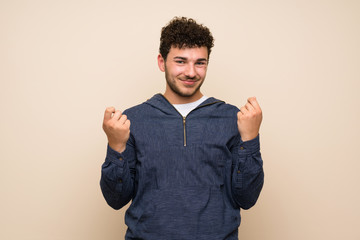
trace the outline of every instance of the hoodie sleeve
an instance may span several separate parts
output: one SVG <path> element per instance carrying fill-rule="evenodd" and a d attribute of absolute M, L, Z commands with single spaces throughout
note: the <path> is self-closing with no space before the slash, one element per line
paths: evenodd
<path fill-rule="evenodd" d="M 124 152 L 120 153 L 114 150 L 109 146 L 107 148 L 107 153 L 105 161 L 102 165 L 100 184 L 101 189 L 104 197 L 107 203 L 113 208 L 117 210 L 123 207 L 130 201 L 133 196 L 134 190 L 136 156 L 131 134 Z"/>
<path fill-rule="evenodd" d="M 263 163 L 260 152 L 260 147 L 259 134 L 257 137 L 249 141 L 242 142 L 241 140 L 232 148 L 233 164 L 236 166 L 233 168 L 232 179 L 232 186 L 231 184 L 233 198 L 237 205 L 243 209 L 248 209 L 252 207 L 256 202 L 260 194 L 264 182 L 264 178 Z"/>

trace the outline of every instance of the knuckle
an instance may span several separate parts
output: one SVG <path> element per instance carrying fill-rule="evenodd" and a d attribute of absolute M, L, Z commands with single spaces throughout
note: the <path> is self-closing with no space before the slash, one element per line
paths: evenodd
<path fill-rule="evenodd" d="M 114 109 L 114 107 L 107 107 L 106 110 L 108 112 L 112 112 Z"/>

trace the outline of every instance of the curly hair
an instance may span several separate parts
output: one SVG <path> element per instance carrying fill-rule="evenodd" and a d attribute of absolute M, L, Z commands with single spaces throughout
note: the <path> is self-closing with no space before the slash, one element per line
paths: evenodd
<path fill-rule="evenodd" d="M 194 19 L 183 17 L 174 17 L 166 26 L 162 28 L 160 40 L 160 46 L 159 50 L 162 57 L 166 60 L 168 54 L 171 48 L 172 47 L 181 48 L 186 47 L 190 48 L 197 47 L 201 47 L 205 46 L 208 50 L 208 56 L 210 56 L 211 49 L 214 45 L 214 40 L 212 35 L 210 31 L 207 27 L 197 23 Z"/>

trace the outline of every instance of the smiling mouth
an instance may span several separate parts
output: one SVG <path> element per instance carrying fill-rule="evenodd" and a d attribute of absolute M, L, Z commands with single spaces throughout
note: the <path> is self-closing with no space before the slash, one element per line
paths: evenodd
<path fill-rule="evenodd" d="M 179 79 L 180 81 L 185 82 L 194 83 L 198 81 L 199 80 L 193 79 Z"/>
<path fill-rule="evenodd" d="M 193 85 L 198 81 L 195 80 L 180 80 L 187 85 Z"/>

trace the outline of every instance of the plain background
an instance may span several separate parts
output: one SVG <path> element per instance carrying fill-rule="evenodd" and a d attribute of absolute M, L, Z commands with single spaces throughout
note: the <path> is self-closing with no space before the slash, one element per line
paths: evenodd
<path fill-rule="evenodd" d="M 67 0 L 59 1 L 37 0 L 0 0 L 0 7 L 0 147 L 0 182 L 1 186 L 0 223 L 0 239 L 68 240 L 123 239 L 126 228 L 123 220 L 125 209 L 116 211 L 107 206 L 99 188 L 100 168 L 104 160 L 107 140 L 101 128 L 104 109 L 109 105 L 124 109 L 142 102 L 159 92 L 164 92 L 165 82 L 163 73 L 158 70 L 156 59 L 161 28 L 175 16 L 191 17 L 210 28 L 216 39 L 203 91 L 208 96 L 214 96 L 241 107 L 249 96 L 256 96 L 262 107 L 264 116 L 261 132 L 261 147 L 265 170 L 265 185 L 256 206 L 249 210 L 243 211 L 239 237 L 248 240 L 360 239 L 359 135 L 360 109 L 359 84 L 360 78 L 360 0 L 275 0 L 229 1 L 191 0 L 175 1 Z"/>

